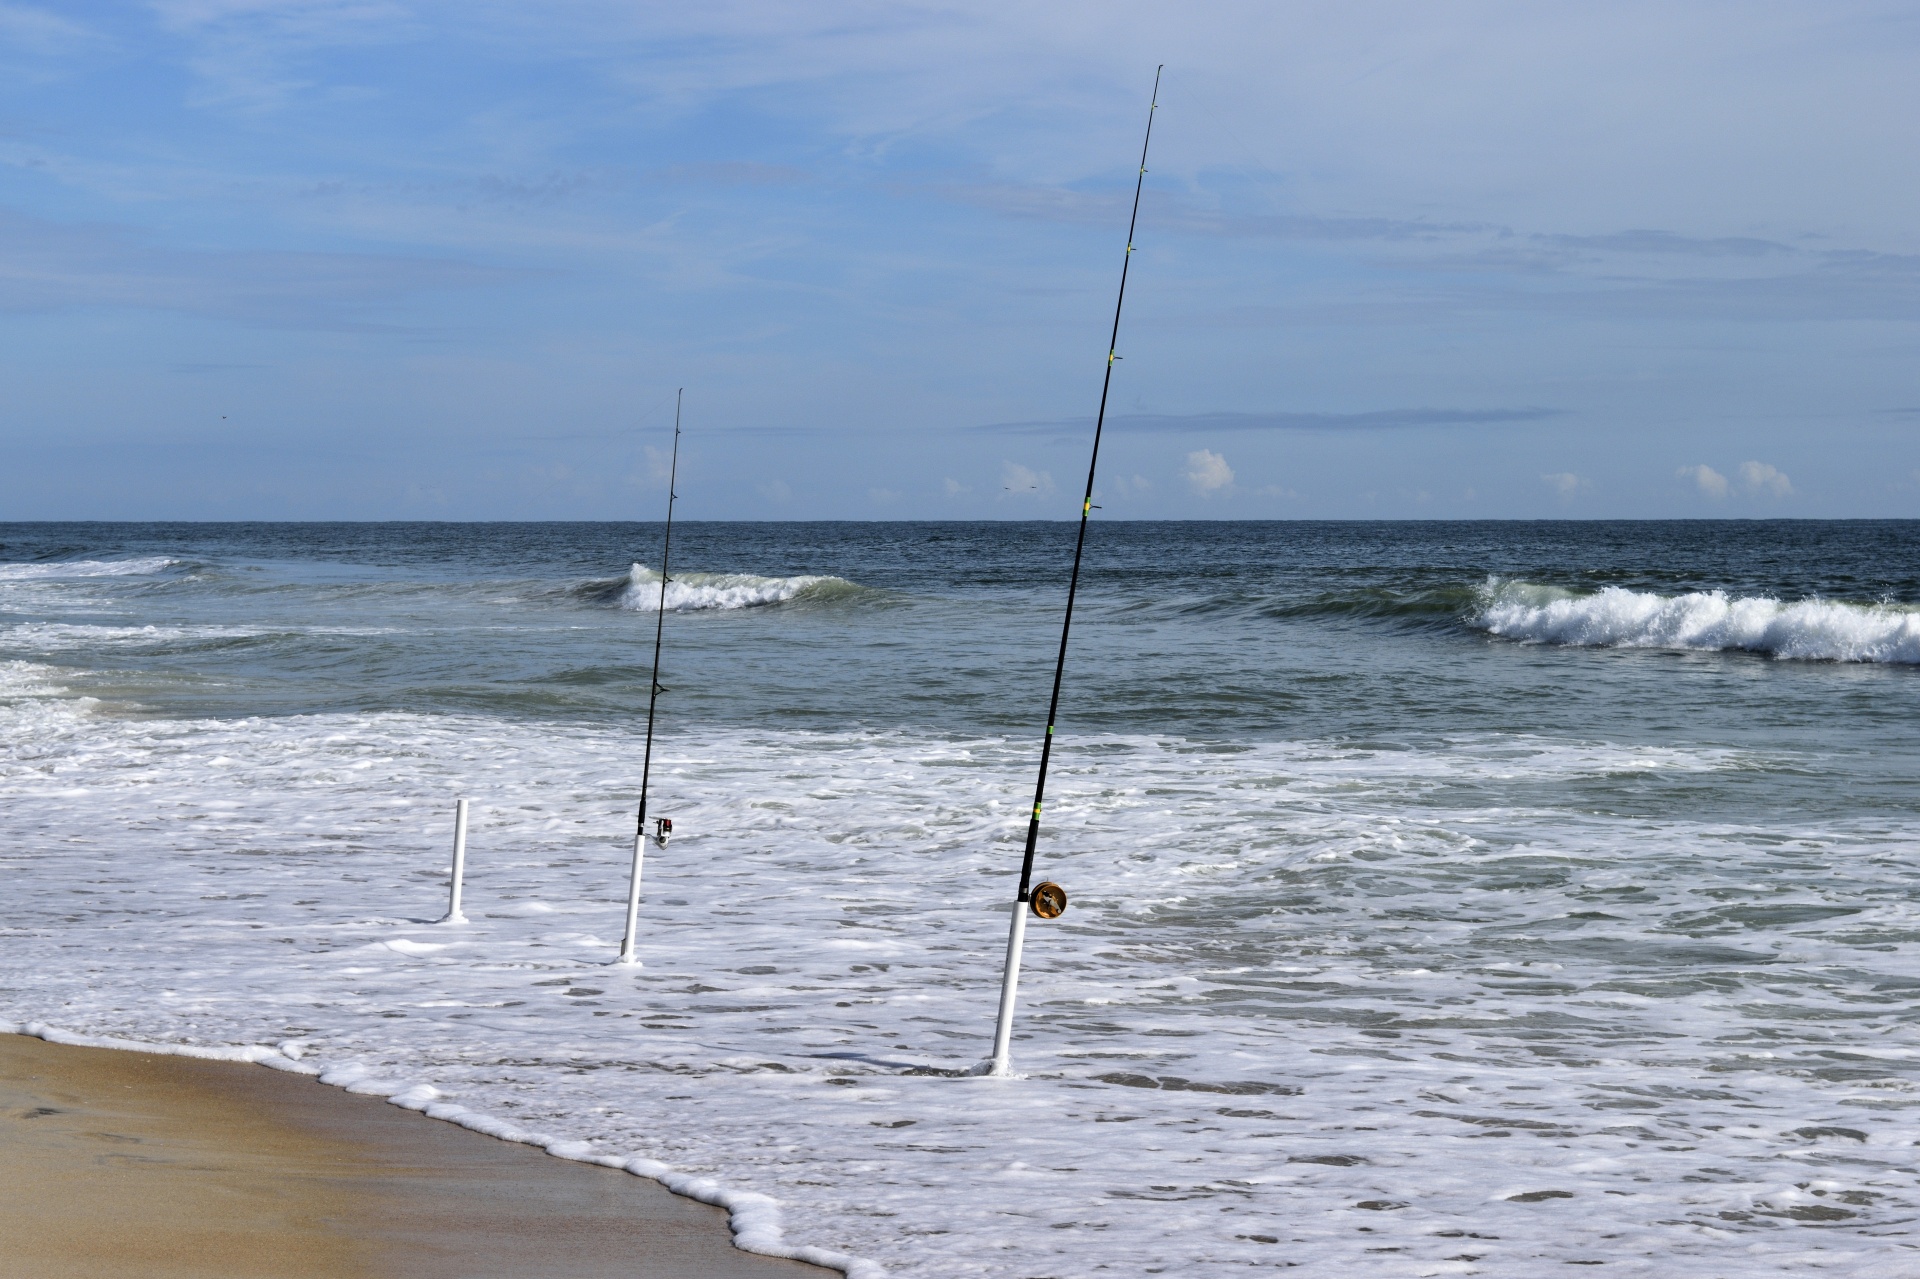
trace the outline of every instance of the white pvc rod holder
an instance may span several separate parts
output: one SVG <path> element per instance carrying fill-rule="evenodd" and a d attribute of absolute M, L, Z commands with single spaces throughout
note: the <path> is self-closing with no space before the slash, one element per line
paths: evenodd
<path fill-rule="evenodd" d="M 644 820 L 637 823 L 633 851 L 630 884 L 625 931 L 619 955 L 619 963 L 633 964 L 638 963 L 635 952 L 638 914 L 641 896 L 644 851 L 646 840 Z"/>
<path fill-rule="evenodd" d="M 461 901 L 465 862 L 469 807 L 469 801 L 463 798 L 456 801 L 454 844 L 450 880 L 448 912 L 441 923 L 462 923 L 467 922 L 461 911 Z"/>
<path fill-rule="evenodd" d="M 1028 908 L 1026 900 L 1016 900 L 1013 905 L 992 1058 L 984 1064 L 984 1074 L 1000 1077 L 1011 1076 L 1010 1043 Z"/>

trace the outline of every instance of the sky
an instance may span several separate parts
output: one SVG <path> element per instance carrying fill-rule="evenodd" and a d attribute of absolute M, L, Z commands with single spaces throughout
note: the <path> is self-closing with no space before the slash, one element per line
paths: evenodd
<path fill-rule="evenodd" d="M 679 516 L 698 519 L 1067 519 L 1078 514 L 1154 69 L 1164 66 L 1097 486 L 1102 518 L 1920 517 L 1920 3 L 1762 0 L 1563 5 L 1455 0 L 1154 4 L 515 0 L 0 0 L 0 519 L 659 519 L 676 388 L 686 388 Z"/>

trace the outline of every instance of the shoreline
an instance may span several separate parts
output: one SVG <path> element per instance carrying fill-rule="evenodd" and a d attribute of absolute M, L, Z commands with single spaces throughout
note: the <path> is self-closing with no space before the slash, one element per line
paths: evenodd
<path fill-rule="evenodd" d="M 730 1238 L 727 1213 L 618 1168 L 563 1158 L 321 1082 L 310 1074 L 194 1055 L 68 1044 L 17 1031 L 0 1035 L 0 1101 L 6 1158 L 0 1160 L 0 1198 L 10 1205 L 1 1246 L 25 1272 L 84 1277 L 138 1273 L 158 1279 L 335 1276 L 519 1276 L 546 1273 L 700 1279 L 800 1279 L 838 1272 L 742 1250 Z"/>

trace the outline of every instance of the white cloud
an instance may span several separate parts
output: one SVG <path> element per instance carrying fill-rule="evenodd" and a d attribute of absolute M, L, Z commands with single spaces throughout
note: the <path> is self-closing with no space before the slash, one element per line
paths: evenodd
<path fill-rule="evenodd" d="M 1207 496 L 1232 484 L 1235 476 L 1223 456 L 1210 450 L 1202 449 L 1188 454 L 1186 477 L 1192 487 L 1203 496 Z"/>
<path fill-rule="evenodd" d="M 1049 473 L 1035 471 L 1023 465 L 1005 460 L 1002 467 L 1001 479 L 1003 489 L 1017 496 L 1029 494 L 1040 495 L 1049 494 L 1054 491 L 1054 484 Z"/>
<path fill-rule="evenodd" d="M 871 501 L 878 505 L 890 505 L 898 501 L 901 495 L 897 491 L 880 487 L 870 487 L 867 492 Z"/>
<path fill-rule="evenodd" d="M 767 483 L 757 485 L 756 489 L 760 494 L 771 502 L 784 504 L 792 499 L 793 493 L 790 485 L 782 480 L 774 480 Z"/>
<path fill-rule="evenodd" d="M 1789 478 L 1772 465 L 1751 460 L 1741 464 L 1738 469 L 1741 480 L 1752 491 L 1766 491 L 1781 497 L 1791 495 L 1793 491 Z"/>
<path fill-rule="evenodd" d="M 963 484 L 951 477 L 945 477 L 943 484 L 945 493 L 949 496 L 958 496 L 970 491 L 969 486 Z"/>
<path fill-rule="evenodd" d="M 1692 480 L 1702 494 L 1717 500 L 1725 497 L 1728 493 L 1729 485 L 1726 477 L 1705 464 L 1693 466 L 1682 466 L 1675 472 L 1678 477 Z"/>
<path fill-rule="evenodd" d="M 1585 478 L 1570 472 L 1544 473 L 1540 478 L 1563 497 L 1569 497 L 1582 488 L 1589 487 L 1589 482 Z"/>

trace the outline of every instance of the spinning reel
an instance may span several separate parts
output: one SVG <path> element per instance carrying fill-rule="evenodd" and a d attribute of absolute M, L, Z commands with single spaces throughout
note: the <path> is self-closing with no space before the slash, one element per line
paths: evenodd
<path fill-rule="evenodd" d="M 1044 919 L 1053 919 L 1063 915 L 1069 900 L 1066 891 L 1059 885 L 1050 881 L 1044 881 L 1033 888 L 1029 895 L 1029 906 L 1035 916 Z"/>

